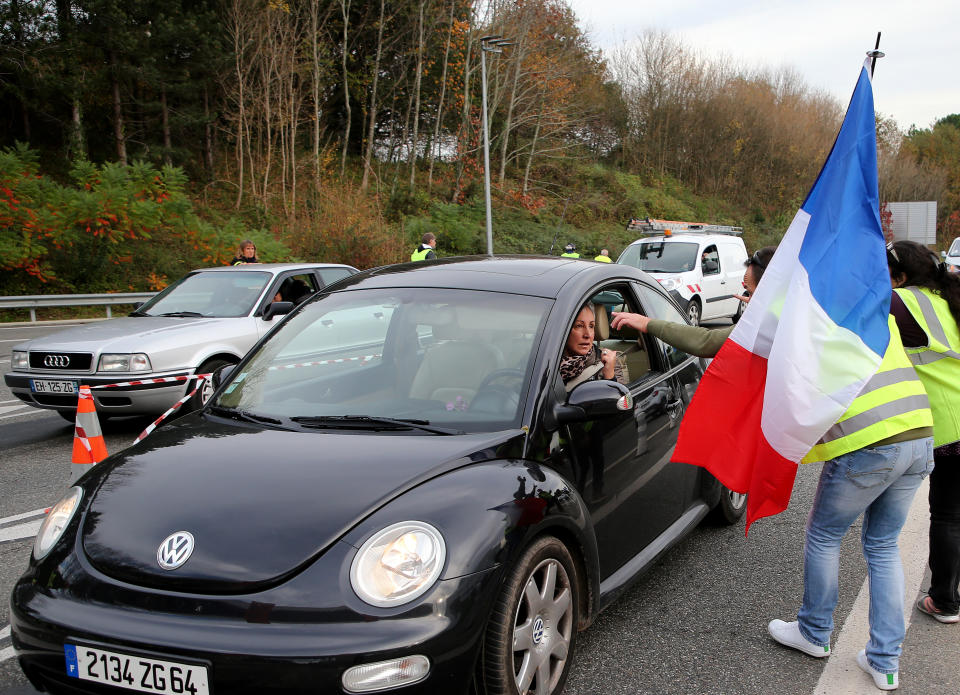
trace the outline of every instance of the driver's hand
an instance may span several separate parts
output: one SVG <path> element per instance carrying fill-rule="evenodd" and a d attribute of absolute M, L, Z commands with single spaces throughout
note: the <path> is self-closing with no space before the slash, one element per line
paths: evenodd
<path fill-rule="evenodd" d="M 602 348 L 600 358 L 604 366 L 602 371 L 605 379 L 614 379 L 615 373 L 616 351 Z"/>

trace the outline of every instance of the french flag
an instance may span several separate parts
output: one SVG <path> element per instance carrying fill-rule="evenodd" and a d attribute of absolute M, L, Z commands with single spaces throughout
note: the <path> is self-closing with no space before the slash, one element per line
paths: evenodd
<path fill-rule="evenodd" d="M 748 494 L 747 531 L 754 520 L 781 512 L 788 506 L 798 463 L 841 416 L 879 366 L 889 340 L 888 318 L 891 290 L 879 210 L 875 121 L 869 57 L 862 69 L 839 134 L 816 182 L 790 225 L 743 316 L 706 371 L 683 420 L 673 460 L 705 467 L 730 490 Z"/>

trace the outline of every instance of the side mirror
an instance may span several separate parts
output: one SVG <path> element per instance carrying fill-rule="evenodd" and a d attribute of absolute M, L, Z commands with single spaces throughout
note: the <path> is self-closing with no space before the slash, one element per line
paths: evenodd
<path fill-rule="evenodd" d="M 236 366 L 235 364 L 228 364 L 230 365 L 225 365 L 214 371 L 211 377 L 212 384 L 214 388 L 218 388 L 223 383 L 228 380 Z"/>
<path fill-rule="evenodd" d="M 573 389 L 569 394 L 565 403 L 554 406 L 554 417 L 557 424 L 574 423 L 634 410 L 634 401 L 628 388 L 618 382 L 606 380 L 584 382 Z"/>
<path fill-rule="evenodd" d="M 268 321 L 272 320 L 274 316 L 288 314 L 293 310 L 294 306 L 293 302 L 285 301 L 275 301 L 268 304 L 263 311 L 262 318 L 264 321 Z"/>

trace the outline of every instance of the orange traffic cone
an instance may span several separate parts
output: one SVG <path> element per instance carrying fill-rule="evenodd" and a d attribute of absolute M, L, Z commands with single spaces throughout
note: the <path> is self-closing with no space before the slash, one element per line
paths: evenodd
<path fill-rule="evenodd" d="M 75 482 L 78 478 L 108 455 L 96 413 L 94 401 L 89 386 L 80 386 L 76 415 L 74 443 L 72 452 L 71 483 Z"/>

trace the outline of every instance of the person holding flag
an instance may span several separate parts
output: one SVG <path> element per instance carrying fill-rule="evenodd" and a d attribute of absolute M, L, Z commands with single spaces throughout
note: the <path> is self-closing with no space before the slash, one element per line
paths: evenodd
<path fill-rule="evenodd" d="M 871 59 L 864 65 L 838 137 L 814 185 L 786 233 L 742 317 L 709 366 L 683 420 L 673 460 L 703 466 L 730 490 L 748 494 L 747 529 L 756 519 L 778 513 L 787 507 L 799 462 L 825 461 L 808 523 L 804 550 L 804 597 L 796 621 L 771 620 L 767 630 L 776 641 L 815 657 L 829 656 L 834 612 L 838 598 L 838 562 L 841 540 L 856 519 L 864 515 L 861 538 L 870 580 L 870 639 L 856 661 L 881 690 L 898 688 L 899 657 L 905 632 L 903 609 L 904 582 L 897 541 L 915 491 L 932 469 L 932 416 L 927 395 L 903 349 L 896 323 L 889 314 L 891 290 L 879 213 L 875 120 L 871 82 Z M 862 261 L 851 267 L 851 257 Z"/>

